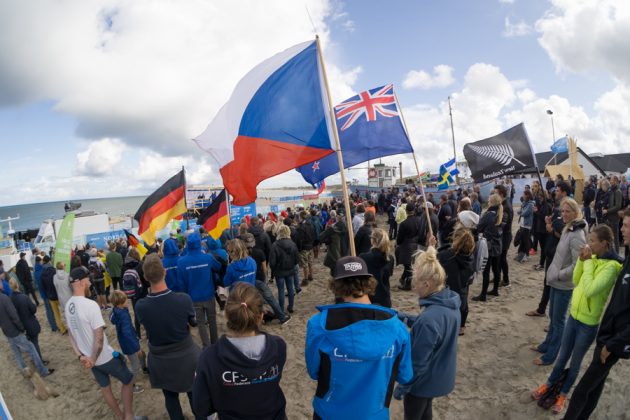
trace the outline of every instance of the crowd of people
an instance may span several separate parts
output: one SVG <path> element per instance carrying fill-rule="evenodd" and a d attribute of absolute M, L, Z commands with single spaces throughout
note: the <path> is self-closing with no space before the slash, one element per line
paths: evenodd
<path fill-rule="evenodd" d="M 115 417 L 133 419 L 133 397 L 143 391 L 142 374 L 148 374 L 151 387 L 162 390 L 165 408 L 171 420 L 184 418 L 178 394 L 185 393 L 197 419 L 217 413 L 220 418 L 286 418 L 286 401 L 280 384 L 284 366 L 289 362 L 284 338 L 266 333 L 262 324 L 287 325 L 295 312 L 299 293 L 316 279 L 313 268 L 321 249 L 329 274 L 330 297 L 321 296 L 322 303 L 334 299 L 334 304 L 320 306 L 307 323 L 305 353 L 308 374 L 318 384 L 313 400 L 314 419 L 388 418 L 391 398 L 403 400 L 405 419 L 431 419 L 433 399 L 450 393 L 455 386 L 458 337 L 466 334 L 470 300 L 483 304 L 511 286 L 507 250 L 516 246 L 516 263 L 524 264 L 541 252 L 534 268 L 544 273 L 539 307 L 526 315 L 536 317 L 550 313 L 547 335 L 533 347 L 536 366 L 554 365 L 547 381 L 531 392 L 538 404 L 563 413 L 571 387 L 578 382 L 564 418 L 587 418 L 595 408 L 610 369 L 621 358 L 630 358 L 630 267 L 618 254 L 620 245 L 630 246 L 630 213 L 620 179 L 600 180 L 597 191 L 589 181 L 584 190 L 584 207 L 574 201 L 572 183 L 559 179 L 543 187 L 536 181 L 524 189 L 518 211 L 514 211 L 515 188 L 511 182 L 499 182 L 485 198 L 479 186 L 423 196 L 414 186 L 362 195 L 357 191 L 349 197 L 351 225 L 347 224 L 344 203 L 335 199 L 325 204 L 248 217 L 215 239 L 204 230 L 175 231 L 145 256 L 122 240 L 110 242 L 107 249 L 76 247 L 68 271 L 62 262 L 53 267 L 50 256 L 36 251 L 33 273 L 23 255 L 10 279 L 2 269 L 3 291 L 0 295 L 0 324 L 22 371 L 26 366 L 21 352 L 27 353 L 42 377 L 52 373 L 38 343 L 41 326 L 35 315 L 41 299 L 51 331 L 68 336 L 77 361 L 92 373 Z M 394 310 L 391 281 L 396 265 L 403 266 L 397 289 L 417 294 L 422 312 L 415 314 Z M 104 332 L 106 317 L 115 326 L 120 353 L 111 346 Z M 597 343 L 592 362 L 578 383 L 582 360 L 593 342 Z M 121 408 L 111 390 L 111 377 L 121 382 Z M 469 290 L 476 278 L 481 280 L 481 292 L 469 299 Z M 224 313 L 227 330 L 219 331 L 216 312 Z M 351 231 L 357 256 L 350 256 Z M 190 330 L 196 329 L 201 343 L 194 340 Z M 513 233 L 513 217 L 518 217 L 518 229 Z M 387 229 L 379 228 L 378 221 L 387 222 Z M 144 337 L 148 353 L 141 350 Z"/>

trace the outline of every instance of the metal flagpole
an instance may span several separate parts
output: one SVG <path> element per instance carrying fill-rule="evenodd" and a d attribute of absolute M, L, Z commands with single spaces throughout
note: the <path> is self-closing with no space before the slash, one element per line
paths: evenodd
<path fill-rule="evenodd" d="M 414 152 L 412 155 L 417 172 L 420 185 L 421 192 L 424 198 L 424 205 L 425 213 L 427 220 L 427 224 L 430 236 L 433 236 L 433 234 L 428 206 L 428 198 L 425 192 L 423 182 L 420 176 L 420 172 L 418 163 Z M 397 96 L 394 91 L 395 100 L 399 111 L 403 126 L 408 137 L 410 138 L 408 128 L 400 105 Z"/>
<path fill-rule="evenodd" d="M 457 170 L 457 159 L 456 148 L 454 132 L 453 120 L 451 103 L 450 100 L 450 96 L 448 96 L 448 101 L 449 111 L 450 121 L 452 136 L 452 141 L 454 156 L 456 168 Z M 457 174 L 456 177 L 456 184 L 459 185 L 459 174 Z"/>
<path fill-rule="evenodd" d="M 316 36 L 316 42 L 318 54 L 321 64 L 325 87 L 328 99 L 329 111 L 331 121 L 333 128 L 333 132 L 336 150 L 341 177 L 342 185 L 342 189 L 344 197 L 344 203 L 348 233 L 350 250 L 352 256 L 356 256 L 356 251 L 354 241 L 354 236 L 352 226 L 352 221 L 349 202 L 350 198 L 348 193 L 342 155 L 334 110 L 331 99 L 327 76 L 318 34 Z"/>

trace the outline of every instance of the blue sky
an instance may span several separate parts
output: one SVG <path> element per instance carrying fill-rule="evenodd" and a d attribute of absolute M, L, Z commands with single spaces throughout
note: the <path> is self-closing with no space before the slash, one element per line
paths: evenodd
<path fill-rule="evenodd" d="M 622 0 L 594 0 L 588 3 L 563 0 L 333 1 L 257 1 L 183 2 L 102 0 L 92 2 L 39 0 L 30 2 L 2 2 L 0 8 L 0 142 L 4 147 L 3 192 L 0 205 L 66 199 L 143 194 L 151 191 L 184 164 L 188 169 L 190 183 L 217 184 L 221 182 L 213 163 L 188 140 L 203 130 L 241 77 L 255 64 L 283 49 L 313 36 L 312 25 L 306 14 L 306 4 L 322 38 L 334 101 L 340 101 L 360 91 L 394 82 L 409 125 L 412 143 L 424 169 L 434 170 L 452 156 L 446 97 L 452 95 L 458 156 L 465 142 L 491 136 L 523 120 L 537 152 L 547 150 L 551 142 L 550 121 L 545 109 L 553 109 L 557 136 L 570 133 L 587 153 L 623 152 L 630 137 L 630 45 L 630 3 Z M 292 171 L 262 183 L 262 187 L 305 185 Z M 392 157 L 385 162 L 404 162 L 404 173 L 414 170 L 410 156 Z M 366 178 L 358 170 L 351 177 Z"/>

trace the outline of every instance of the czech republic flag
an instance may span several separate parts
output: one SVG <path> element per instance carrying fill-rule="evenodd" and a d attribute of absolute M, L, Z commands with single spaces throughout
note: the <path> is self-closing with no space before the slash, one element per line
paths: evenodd
<path fill-rule="evenodd" d="M 246 205 L 256 200 L 256 186 L 263 180 L 316 160 L 333 153 L 333 131 L 330 119 L 327 92 L 324 84 L 322 63 L 320 61 L 316 41 L 308 41 L 294 46 L 264 61 L 251 70 L 237 85 L 228 102 L 222 107 L 203 133 L 194 140 L 200 148 L 211 154 L 220 169 L 224 185 L 232 196 L 234 205 Z"/>

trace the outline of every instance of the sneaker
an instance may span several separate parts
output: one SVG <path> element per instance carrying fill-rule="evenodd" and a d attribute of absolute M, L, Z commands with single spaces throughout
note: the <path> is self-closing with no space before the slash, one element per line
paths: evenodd
<path fill-rule="evenodd" d="M 566 396 L 567 395 L 559 394 L 554 404 L 551 408 L 551 409 L 554 414 L 558 414 L 562 412 L 564 410 L 566 401 Z"/>
<path fill-rule="evenodd" d="M 510 282 L 502 281 L 500 285 L 503 287 L 508 288 L 512 287 Z"/>
<path fill-rule="evenodd" d="M 530 256 L 535 255 L 536 255 L 537 251 L 536 250 L 532 248 L 532 249 L 529 250 L 529 254 Z"/>
<path fill-rule="evenodd" d="M 280 324 L 283 325 L 287 324 L 292 318 L 290 315 L 287 315 L 286 318 L 280 321 Z"/>
<path fill-rule="evenodd" d="M 288 310 L 288 312 L 292 314 L 293 312 L 294 314 L 294 309 L 292 308 L 288 309 L 290 308 L 286 309 Z"/>
<path fill-rule="evenodd" d="M 531 393 L 532 398 L 537 401 L 548 391 L 549 387 L 546 383 L 539 387 Z"/>
<path fill-rule="evenodd" d="M 305 287 L 308 286 L 309 282 L 308 279 L 304 279 L 304 281 L 303 279 L 300 285 L 301 287 Z"/>
<path fill-rule="evenodd" d="M 47 376 L 45 377 L 52 375 L 55 371 L 55 369 L 53 368 L 49 368 L 48 370 L 48 374 L 44 376 Z"/>
<path fill-rule="evenodd" d="M 474 301 L 485 302 L 487 300 L 486 297 L 487 296 L 479 295 L 478 296 L 472 297 L 471 300 Z"/>
<path fill-rule="evenodd" d="M 133 388 L 133 392 L 134 394 L 138 394 L 144 392 L 144 388 L 140 385 L 134 385 Z"/>
<path fill-rule="evenodd" d="M 492 296 L 499 296 L 499 294 L 497 290 L 492 290 L 488 292 L 487 295 Z"/>
<path fill-rule="evenodd" d="M 534 270 L 539 271 L 545 270 L 544 269 L 544 267 L 542 265 L 538 264 L 537 263 L 534 267 Z"/>

